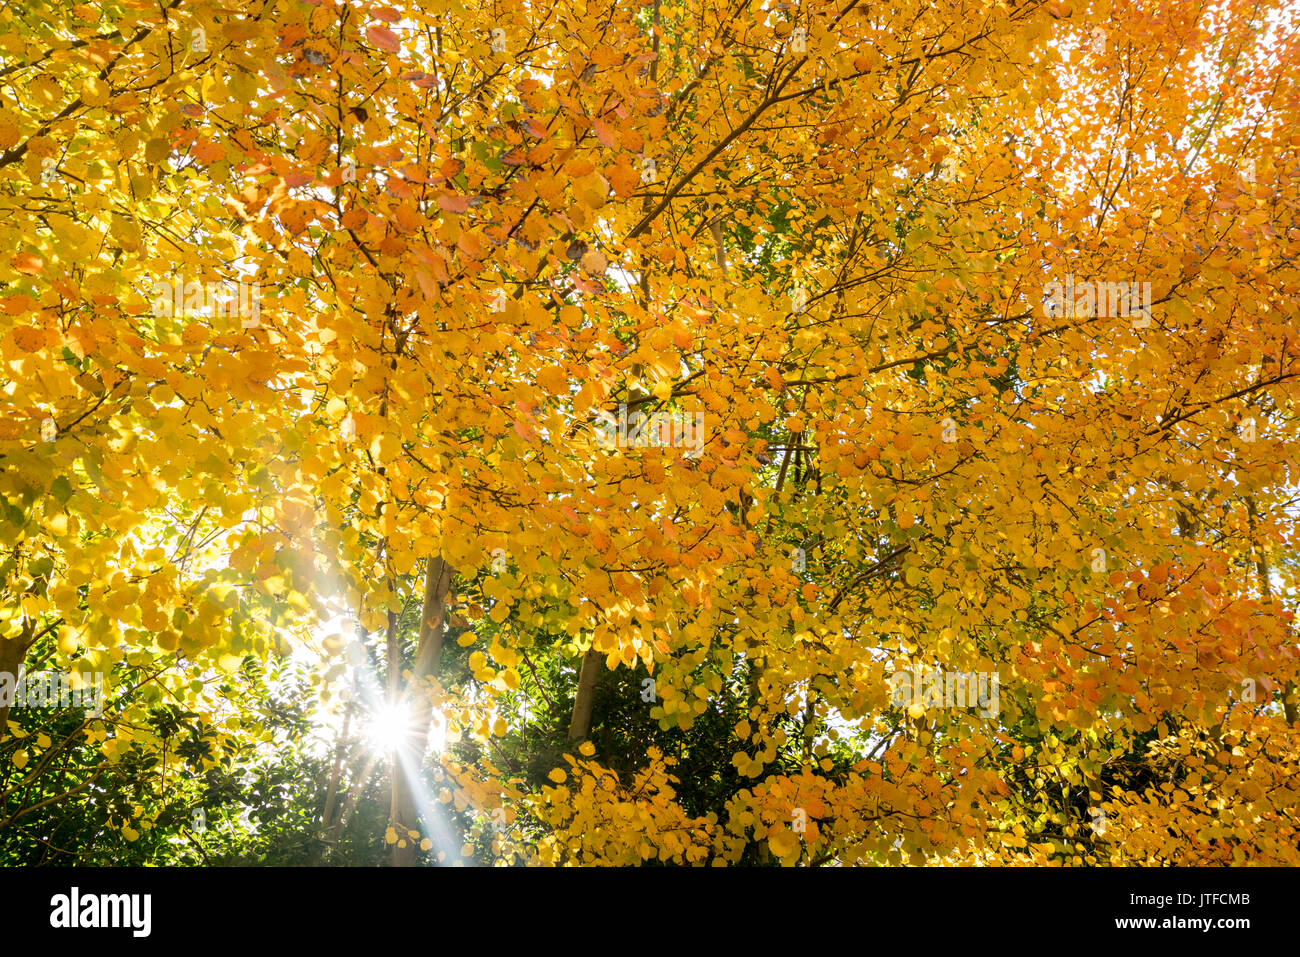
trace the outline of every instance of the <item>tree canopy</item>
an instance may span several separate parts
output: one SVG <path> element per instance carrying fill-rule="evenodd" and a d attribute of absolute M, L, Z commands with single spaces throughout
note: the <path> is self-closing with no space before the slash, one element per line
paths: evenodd
<path fill-rule="evenodd" d="M 0 672 L 16 679 L 0 705 L 0 855 L 7 863 L 954 864 L 1300 864 L 1296 600 L 1300 342 L 1294 317 L 1300 111 L 1298 9 L 1275 0 L 861 0 L 610 2 L 268 0 L 54 1 L 0 8 L 0 341 Z M 19 671 L 104 686 L 99 708 L 35 706 L 18 698 Z"/>

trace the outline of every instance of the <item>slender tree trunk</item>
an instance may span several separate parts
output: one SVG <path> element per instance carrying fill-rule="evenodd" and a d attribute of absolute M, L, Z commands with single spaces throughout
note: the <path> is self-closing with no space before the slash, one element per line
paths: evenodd
<path fill-rule="evenodd" d="M 763 715 L 761 708 L 757 719 L 752 716 L 755 709 L 761 705 L 761 679 L 765 666 L 765 657 L 755 652 L 746 651 L 748 658 L 746 663 L 747 673 L 748 703 L 749 707 L 744 719 L 752 720 L 758 732 L 750 741 L 763 737 L 764 728 Z M 759 863 L 765 865 L 771 862 L 772 857 L 767 838 L 760 838 L 752 842 L 756 847 Z"/>
<path fill-rule="evenodd" d="M 414 733 L 409 748 L 405 749 L 405 760 L 394 759 L 390 823 L 398 832 L 399 842 L 393 845 L 391 866 L 411 866 L 415 863 L 417 845 L 408 832 L 419 829 L 418 811 L 415 796 L 420 784 L 418 776 L 432 715 L 432 707 L 426 679 L 438 673 L 452 575 L 450 567 L 440 555 L 429 560 L 426 572 L 418 643 L 410 681 L 403 696 L 409 707 Z"/>
<path fill-rule="evenodd" d="M 590 731 L 594 702 L 594 695 L 600 673 L 603 667 L 604 656 L 593 648 L 587 651 L 582 660 L 577 691 L 569 731 L 569 740 L 579 740 L 587 738 Z"/>
<path fill-rule="evenodd" d="M 0 674 L 9 674 L 17 684 L 18 674 L 28 649 L 33 641 L 34 627 L 28 622 L 20 635 L 10 639 L 0 638 Z M 10 709 L 9 705 L 0 705 L 0 742 L 8 736 L 8 717 Z"/>
<path fill-rule="evenodd" d="M 368 784 L 379 761 L 379 755 L 371 754 L 364 759 L 364 765 L 359 761 L 354 766 L 355 770 L 352 776 L 353 782 L 346 799 L 328 835 L 328 841 L 331 846 L 337 844 L 342 830 L 365 788 Z"/>
<path fill-rule="evenodd" d="M 344 752 L 348 743 L 351 721 L 355 704 L 354 696 L 349 698 L 346 708 L 340 736 L 337 741 L 319 829 L 320 837 L 312 851 L 311 860 L 312 865 L 318 865 L 324 855 L 329 834 L 332 828 L 343 763 Z"/>
<path fill-rule="evenodd" d="M 818 727 L 813 700 L 813 693 L 810 688 L 805 701 L 803 713 L 803 725 L 802 732 L 803 736 L 802 753 L 803 762 L 807 764 L 811 762 L 812 750 Z"/>

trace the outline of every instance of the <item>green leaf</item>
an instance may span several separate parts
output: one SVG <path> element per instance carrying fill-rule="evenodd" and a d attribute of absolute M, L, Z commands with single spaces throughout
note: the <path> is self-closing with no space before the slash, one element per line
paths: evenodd
<path fill-rule="evenodd" d="M 73 487 L 71 483 L 65 475 L 59 475 L 50 486 L 48 493 L 61 503 L 66 504 L 72 495 Z"/>

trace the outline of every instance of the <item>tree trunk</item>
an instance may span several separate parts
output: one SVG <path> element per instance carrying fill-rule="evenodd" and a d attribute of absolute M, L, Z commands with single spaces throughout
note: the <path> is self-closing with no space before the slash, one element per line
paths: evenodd
<path fill-rule="evenodd" d="M 402 697 L 410 707 L 413 741 L 394 760 L 390 823 L 398 833 L 399 842 L 393 845 L 391 866 L 413 866 L 416 856 L 416 843 L 407 832 L 420 829 L 415 794 L 421 783 L 418 778 L 432 715 L 432 706 L 425 679 L 438 674 L 451 580 L 451 568 L 440 555 L 429 560 L 426 575 L 418 644 L 411 678 Z"/>
<path fill-rule="evenodd" d="M 602 668 L 604 655 L 591 648 L 585 654 L 582 661 L 577 691 L 569 731 L 569 740 L 580 740 L 588 737 L 590 730 L 596 685 Z"/>
<path fill-rule="evenodd" d="M 334 812 L 342 772 L 345 748 L 348 743 L 351 721 L 355 705 L 355 688 L 354 693 L 349 699 L 346 708 L 341 732 L 336 744 L 332 768 L 327 786 L 326 797 L 319 830 L 319 837 L 311 853 L 311 863 L 314 867 L 321 862 L 327 846 L 326 842 L 333 826 Z"/>
<path fill-rule="evenodd" d="M 0 638 L 0 673 L 6 673 L 12 676 L 16 686 L 18 675 L 27 651 L 33 641 L 34 629 L 30 622 L 25 625 L 21 634 L 13 639 Z M 0 742 L 8 736 L 8 717 L 10 709 L 9 705 L 0 705 Z"/>

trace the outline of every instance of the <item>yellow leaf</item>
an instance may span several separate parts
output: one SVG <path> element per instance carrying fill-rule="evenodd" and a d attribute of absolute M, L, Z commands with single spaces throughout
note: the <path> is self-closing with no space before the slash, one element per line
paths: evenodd
<path fill-rule="evenodd" d="M 546 392 L 552 395 L 567 395 L 569 379 L 563 369 L 555 365 L 548 365 L 539 370 L 537 374 L 537 382 Z"/>

